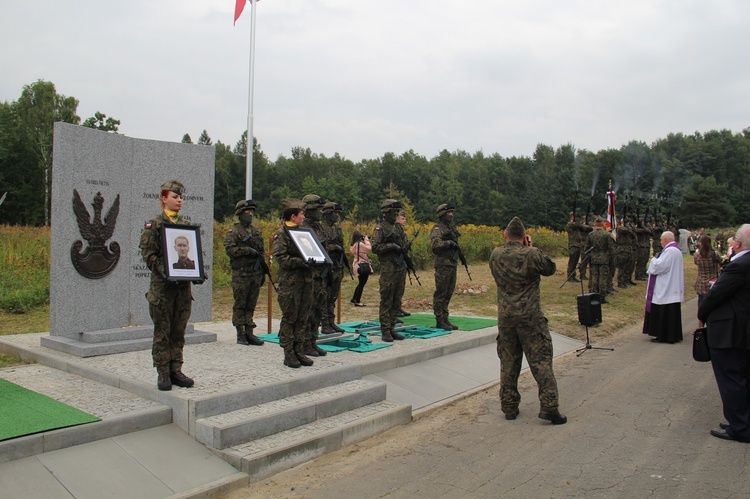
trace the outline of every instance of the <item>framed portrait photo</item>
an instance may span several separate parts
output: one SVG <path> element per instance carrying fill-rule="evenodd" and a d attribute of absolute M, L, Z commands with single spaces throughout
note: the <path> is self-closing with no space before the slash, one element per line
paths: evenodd
<path fill-rule="evenodd" d="M 312 258 L 317 263 L 325 263 L 332 264 L 332 261 L 315 234 L 309 227 L 288 227 L 289 234 L 303 258 L 307 260 Z"/>
<path fill-rule="evenodd" d="M 201 243 L 199 226 L 173 224 L 165 223 L 161 225 L 161 240 L 164 257 L 164 265 L 167 281 L 202 281 L 206 280 L 203 264 Z"/>

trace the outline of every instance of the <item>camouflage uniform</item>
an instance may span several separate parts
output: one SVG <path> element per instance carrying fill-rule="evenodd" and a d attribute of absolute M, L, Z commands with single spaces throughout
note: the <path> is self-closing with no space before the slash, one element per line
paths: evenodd
<path fill-rule="evenodd" d="M 618 287 L 625 288 L 629 286 L 630 278 L 629 273 L 633 256 L 632 243 L 631 239 L 634 235 L 631 229 L 627 225 L 623 224 L 616 228 L 617 235 L 616 242 L 617 277 Z"/>
<path fill-rule="evenodd" d="M 193 386 L 194 382 L 182 373 L 183 355 L 186 327 L 190 317 L 193 298 L 190 281 L 166 281 L 165 257 L 160 235 L 161 225 L 167 223 L 187 225 L 187 221 L 178 212 L 173 219 L 163 212 L 145 224 L 140 240 L 139 246 L 143 260 L 151 272 L 150 287 L 146 295 L 149 306 L 149 312 L 154 325 L 152 352 L 152 360 L 159 376 L 158 385 L 159 390 L 171 390 L 172 383 L 185 387 Z M 181 195 L 185 192 L 182 184 L 173 180 L 162 185 L 161 190 L 171 191 Z"/>
<path fill-rule="evenodd" d="M 407 269 L 404 254 L 407 242 L 405 232 L 402 226 L 394 221 L 402 204 L 394 199 L 387 199 L 381 203 L 381 210 L 384 214 L 384 219 L 375 229 L 372 244 L 372 251 L 379 257 L 381 272 L 379 283 L 380 293 L 379 319 L 383 341 L 399 340 L 405 338 L 395 331 L 394 327 L 404 292 Z"/>
<path fill-rule="evenodd" d="M 637 244 L 635 263 L 635 274 L 636 280 L 648 280 L 648 277 L 646 273 L 650 250 L 650 245 L 651 231 L 647 228 L 638 223 L 635 233 Z"/>
<path fill-rule="evenodd" d="M 327 309 L 328 291 L 331 280 L 331 266 L 327 264 L 315 264 L 312 269 L 312 302 L 305 334 L 305 345 L 303 351 L 305 355 L 316 356 L 323 356 L 327 353 L 318 347 L 316 343 L 322 318 Z M 301 199 L 305 204 L 305 219 L 301 226 L 311 229 L 320 242 L 325 241 L 326 237 L 325 230 L 321 221 L 322 215 L 322 210 L 325 200 L 319 196 L 312 194 L 308 194 Z"/>
<path fill-rule="evenodd" d="M 308 317 L 313 304 L 312 291 L 312 270 L 307 264 L 297 249 L 287 230 L 283 226 L 274 235 L 272 245 L 273 258 L 278 262 L 278 290 L 277 297 L 282 313 L 279 331 L 279 343 L 287 355 L 296 353 L 302 354 Z"/>
<path fill-rule="evenodd" d="M 435 290 L 433 296 L 433 309 L 436 320 L 436 327 L 446 330 L 459 329 L 449 321 L 449 304 L 456 286 L 459 247 L 458 242 L 460 235 L 451 222 L 446 219 L 446 212 L 455 210 L 455 206 L 450 204 L 441 204 L 437 209 L 438 221 L 432 229 L 430 236 L 431 240 L 431 248 L 434 256 L 435 280 Z"/>
<path fill-rule="evenodd" d="M 263 341 L 254 336 L 252 331 L 256 326 L 253 320 L 255 310 L 261 287 L 265 279 L 261 260 L 264 256 L 265 248 L 260 230 L 252 225 L 251 217 L 247 224 L 239 223 L 230 228 L 224 239 L 224 245 L 226 253 L 229 257 L 232 270 L 232 286 L 234 301 L 233 307 L 232 322 L 237 329 L 237 342 L 244 345 L 253 344 L 262 345 Z M 236 207 L 235 214 L 244 218 L 244 210 L 253 210 L 257 207 L 252 200 L 238 202 Z"/>
<path fill-rule="evenodd" d="M 339 214 L 342 209 L 340 203 L 328 202 L 323 207 L 324 217 L 323 226 L 325 233 L 325 239 L 321 241 L 333 262 L 330 271 L 330 277 L 327 289 L 327 298 L 326 305 L 323 311 L 321 321 L 323 333 L 344 332 L 344 330 L 336 325 L 335 307 L 339 294 L 344 274 L 344 266 L 348 266 L 343 247 L 344 241 L 342 228 L 337 224 Z"/>
<path fill-rule="evenodd" d="M 575 282 L 576 278 L 575 273 L 576 269 L 581 257 L 581 251 L 585 240 L 584 237 L 584 225 L 571 220 L 566 226 L 566 230 L 568 234 L 569 258 L 567 270 L 567 276 L 571 276 L 571 280 Z M 581 270 L 581 276 L 585 275 L 582 268 Z"/>
<path fill-rule="evenodd" d="M 603 229 L 603 220 L 601 225 L 596 225 L 591 233 L 587 237 L 585 249 L 593 248 L 590 253 L 591 269 L 589 288 L 589 293 L 598 293 L 603 301 L 608 292 L 609 278 L 609 267 L 611 258 L 614 251 L 615 242 L 610 233 Z"/>
<path fill-rule="evenodd" d="M 505 245 L 494 249 L 490 259 L 489 266 L 498 288 L 498 323 L 497 352 L 501 362 L 501 386 L 500 391 L 501 407 L 507 419 L 514 419 L 517 414 L 521 397 L 517 387 L 524 353 L 531 371 L 539 386 L 539 397 L 542 413 L 558 414 L 558 391 L 552 365 L 552 342 L 546 319 L 541 309 L 540 298 L 540 275 L 549 276 L 555 274 L 556 264 L 539 249 L 525 246 L 519 242 L 508 241 Z M 515 222 L 520 220 L 514 218 L 511 224 Z"/>
<path fill-rule="evenodd" d="M 591 262 L 590 258 L 586 258 L 582 263 L 580 270 L 580 275 L 581 280 L 587 280 L 587 272 L 590 267 Z M 585 243 L 588 236 L 593 230 L 593 226 L 588 225 L 585 221 L 583 225 L 582 240 L 582 250 L 586 249 L 585 248 Z"/>

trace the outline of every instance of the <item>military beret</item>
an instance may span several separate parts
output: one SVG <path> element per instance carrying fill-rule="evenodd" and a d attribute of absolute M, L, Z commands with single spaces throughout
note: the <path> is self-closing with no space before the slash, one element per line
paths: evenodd
<path fill-rule="evenodd" d="M 184 185 L 180 182 L 176 180 L 170 180 L 166 182 L 161 186 L 161 191 L 171 191 L 181 195 L 184 194 L 185 190 Z"/>
<path fill-rule="evenodd" d="M 525 231 L 525 228 L 522 222 L 518 217 L 514 217 L 508 224 L 506 228 L 506 232 L 507 231 L 511 229 L 520 229 Z"/>
<path fill-rule="evenodd" d="M 302 201 L 305 205 L 305 209 L 315 209 L 321 207 L 326 203 L 325 199 L 317 195 L 313 194 L 310 194 L 303 196 Z"/>
<path fill-rule="evenodd" d="M 238 215 L 245 211 L 250 209 L 254 211 L 257 207 L 257 204 L 253 200 L 249 199 L 251 200 L 246 200 L 240 201 L 236 204 L 235 209 L 235 215 Z"/>
<path fill-rule="evenodd" d="M 338 203 L 332 202 L 328 202 L 324 204 L 323 208 L 323 212 L 327 213 L 334 212 L 338 212 L 342 211 L 342 206 Z"/>
<path fill-rule="evenodd" d="M 381 211 L 385 212 L 395 210 L 395 211 L 399 210 L 403 207 L 402 203 L 394 199 L 387 199 L 382 201 L 380 207 Z"/>
<path fill-rule="evenodd" d="M 445 203 L 440 205 L 439 205 L 436 210 L 436 214 L 439 218 L 440 217 L 449 211 L 455 211 L 455 205 L 451 203 Z"/>

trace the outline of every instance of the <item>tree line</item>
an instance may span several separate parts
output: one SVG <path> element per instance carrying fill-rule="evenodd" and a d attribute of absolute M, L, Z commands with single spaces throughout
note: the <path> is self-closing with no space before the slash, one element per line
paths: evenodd
<path fill-rule="evenodd" d="M 375 220 L 379 215 L 379 202 L 386 197 L 405 201 L 418 222 L 433 221 L 435 206 L 445 202 L 456 203 L 455 223 L 504 226 L 514 216 L 518 216 L 528 225 L 563 230 L 574 207 L 580 217 L 605 214 L 606 194 L 610 187 L 617 192 L 618 212 L 677 218 L 681 227 L 731 227 L 750 220 L 750 203 L 746 196 L 750 174 L 750 127 L 737 133 L 724 129 L 690 134 L 672 133 L 650 144 L 633 140 L 618 149 L 609 148 L 595 152 L 577 148 L 570 143 L 556 147 L 539 143 L 530 157 L 443 150 L 430 159 L 411 150 L 398 154 L 389 151 L 381 157 L 354 162 L 334 153 L 330 158 L 304 147 L 293 147 L 289 157 L 282 155 L 270 161 L 255 137 L 253 141 L 253 194 L 260 216 L 278 216 L 282 199 L 314 193 L 344 205 L 348 219 L 359 221 Z M 9 195 L 0 210 L 0 223 L 36 225 L 49 224 L 49 197 L 52 162 L 52 124 L 58 120 L 117 133 L 120 122 L 99 112 L 82 122 L 77 113 L 78 99 L 57 94 L 54 84 L 40 80 L 24 87 L 18 101 L 0 103 L 0 196 L 7 191 Z M 215 217 L 219 222 L 232 215 L 235 203 L 244 198 L 247 133 L 242 134 L 234 147 L 217 140 L 215 145 L 205 129 L 195 143 L 215 146 Z M 193 143 L 190 135 L 186 133 L 181 142 Z"/>

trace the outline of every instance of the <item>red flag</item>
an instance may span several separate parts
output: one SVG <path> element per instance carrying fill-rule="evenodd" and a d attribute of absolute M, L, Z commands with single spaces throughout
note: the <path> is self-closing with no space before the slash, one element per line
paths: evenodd
<path fill-rule="evenodd" d="M 234 17 L 234 23 L 236 26 L 236 21 L 238 20 L 242 13 L 244 9 L 247 0 L 234 0 L 236 1 Z"/>

